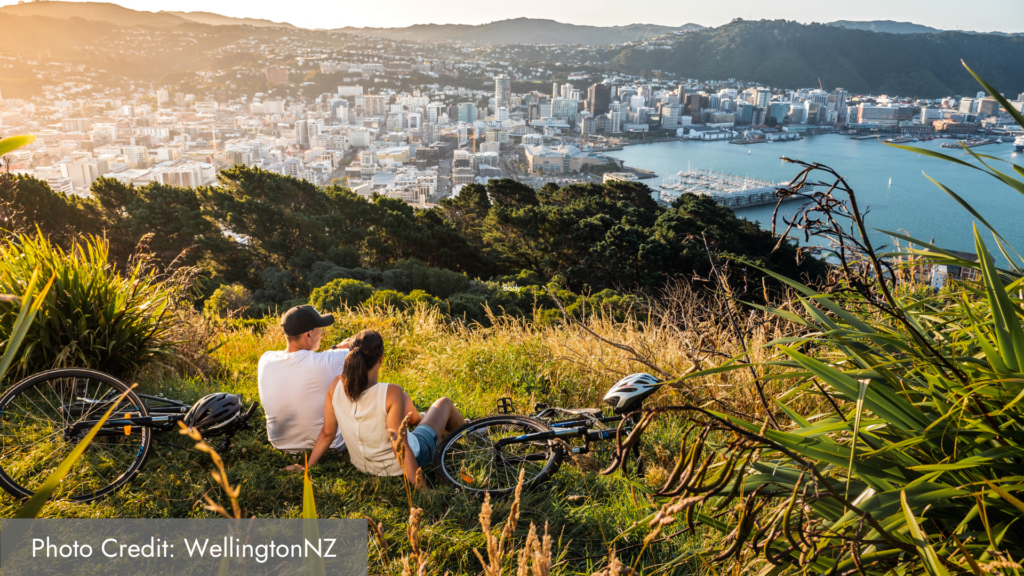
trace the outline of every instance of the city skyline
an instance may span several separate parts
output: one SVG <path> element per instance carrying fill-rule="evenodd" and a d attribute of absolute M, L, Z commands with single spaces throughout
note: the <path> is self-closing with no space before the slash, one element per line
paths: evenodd
<path fill-rule="evenodd" d="M 328 6 L 304 0 L 289 3 L 289 10 L 281 10 L 280 3 L 257 0 L 242 5 L 224 0 L 121 0 L 113 3 L 130 9 L 148 11 L 202 11 L 240 18 L 256 18 L 289 23 L 303 28 L 398 27 L 427 24 L 456 24 L 477 25 L 519 17 L 555 20 L 571 24 L 593 26 L 613 26 L 633 24 L 654 24 L 676 26 L 692 23 L 715 28 L 737 18 L 755 20 L 780 18 L 805 23 L 815 22 L 888 20 L 913 23 L 945 30 L 1016 33 L 1024 32 L 1024 10 L 1020 10 L 1019 0 L 992 0 L 985 11 L 963 11 L 954 0 L 937 0 L 930 2 L 882 0 L 862 0 L 852 12 L 849 4 L 834 2 L 808 3 L 797 0 L 782 0 L 769 4 L 752 0 L 735 0 L 726 11 L 713 4 L 667 4 L 644 0 L 631 4 L 631 11 L 624 15 L 611 0 L 596 0 L 588 4 L 588 11 L 580 11 L 578 5 L 568 3 L 514 6 L 485 4 L 479 9 L 463 13 L 456 10 L 438 10 L 436 3 L 426 4 L 409 0 L 394 0 L 386 11 L 370 5 Z M 632 19 L 628 14 L 657 14 L 657 18 Z M 16 4 L 17 0 L 0 0 L 0 6 Z"/>

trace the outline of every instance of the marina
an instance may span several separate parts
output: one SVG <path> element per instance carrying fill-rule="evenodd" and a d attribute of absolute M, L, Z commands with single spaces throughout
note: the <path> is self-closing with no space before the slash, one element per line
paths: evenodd
<path fill-rule="evenodd" d="M 720 204 L 732 208 L 738 208 L 774 204 L 779 200 L 775 192 L 787 185 L 707 170 L 699 169 L 678 172 L 675 176 L 666 176 L 658 188 L 662 198 L 672 200 L 686 193 L 708 196 Z"/>

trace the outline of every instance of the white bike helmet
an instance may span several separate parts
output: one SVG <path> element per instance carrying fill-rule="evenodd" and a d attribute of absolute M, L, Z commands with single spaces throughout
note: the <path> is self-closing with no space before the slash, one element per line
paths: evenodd
<path fill-rule="evenodd" d="M 242 410 L 241 398 L 235 394 L 215 393 L 201 398 L 189 411 L 184 418 L 184 423 L 188 426 L 197 430 L 204 436 L 208 437 L 222 434 L 240 417 Z"/>
<path fill-rule="evenodd" d="M 662 386 L 661 380 L 647 373 L 636 373 L 623 378 L 610 388 L 604 397 L 604 401 L 611 406 L 615 414 L 623 414 L 637 409 L 642 401 Z"/>

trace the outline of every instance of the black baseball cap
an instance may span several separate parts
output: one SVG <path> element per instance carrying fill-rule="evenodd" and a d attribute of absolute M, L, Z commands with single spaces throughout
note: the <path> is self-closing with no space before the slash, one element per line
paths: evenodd
<path fill-rule="evenodd" d="M 333 314 L 321 315 L 312 305 L 304 305 L 291 308 L 286 312 L 282 318 L 281 325 L 288 336 L 297 336 L 315 329 L 330 326 L 334 321 Z"/>

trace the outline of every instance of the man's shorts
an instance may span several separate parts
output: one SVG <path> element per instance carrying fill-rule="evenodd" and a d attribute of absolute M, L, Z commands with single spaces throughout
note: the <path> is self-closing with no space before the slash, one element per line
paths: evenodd
<path fill-rule="evenodd" d="M 421 468 L 428 468 L 432 466 L 438 443 L 438 438 L 436 433 L 429 425 L 420 425 L 408 433 L 417 437 L 418 445 L 414 455 L 417 462 Z"/>

